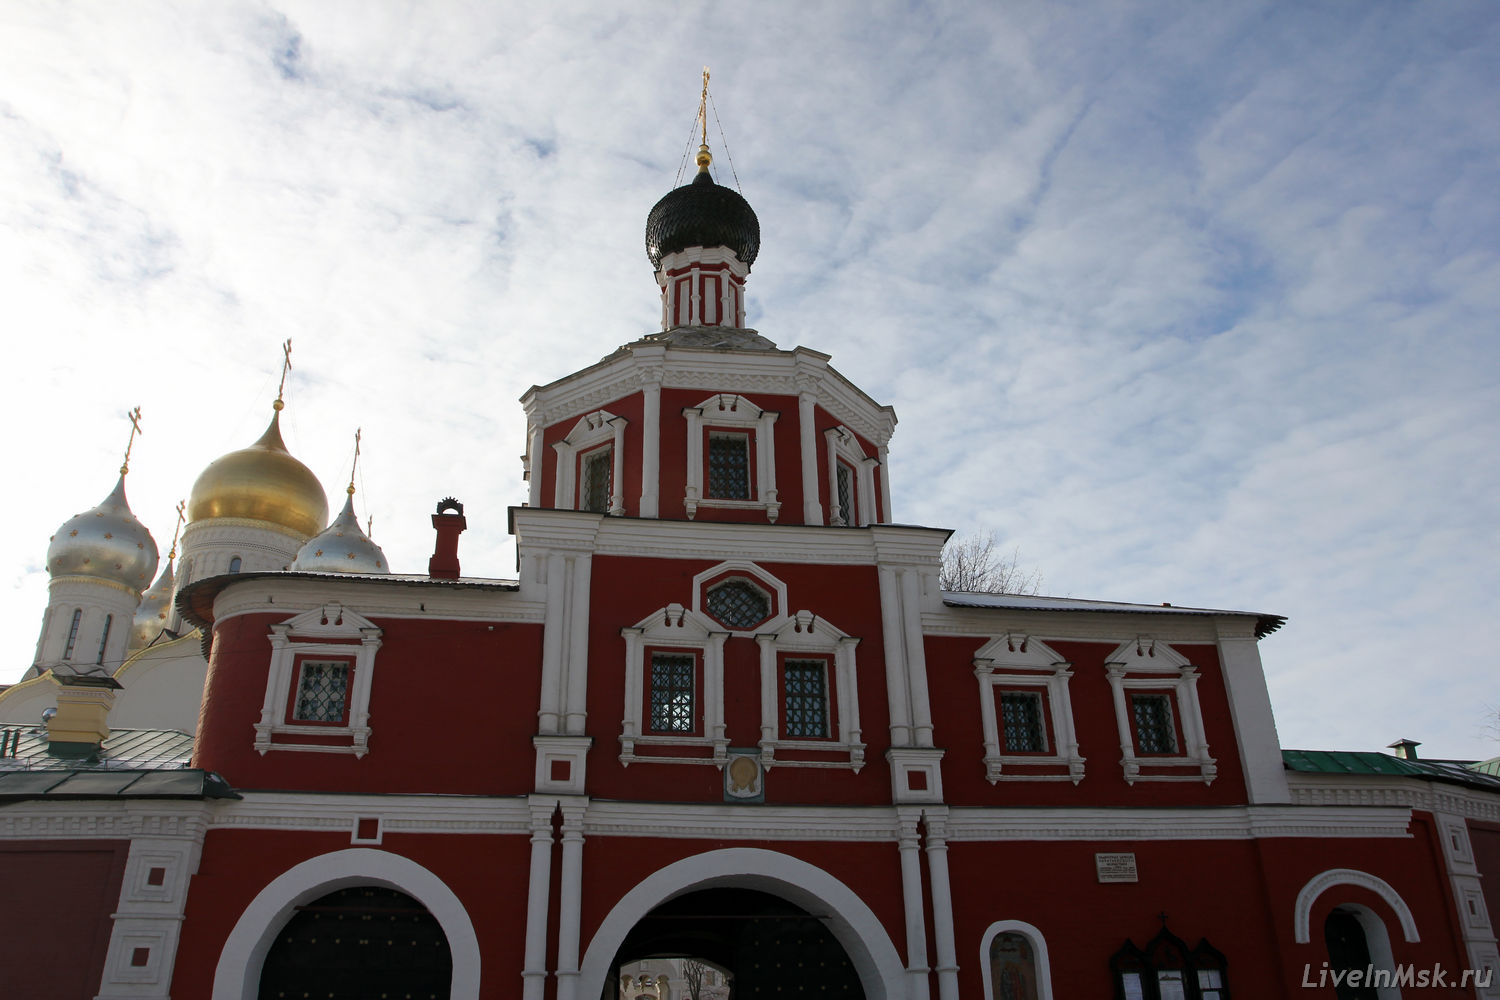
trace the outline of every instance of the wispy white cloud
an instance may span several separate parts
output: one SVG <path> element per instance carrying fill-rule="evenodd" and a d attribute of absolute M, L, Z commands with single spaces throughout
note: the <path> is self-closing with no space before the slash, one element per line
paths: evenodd
<path fill-rule="evenodd" d="M 1048 589 L 1077 596 L 1257 608 L 1292 617 L 1263 648 L 1286 744 L 1375 747 L 1405 734 L 1444 754 L 1490 754 L 1478 733 L 1489 694 L 1498 494 L 1495 317 L 1500 301 L 1500 70 L 1493 64 L 1500 14 L 1481 2 L 1445 6 L 1217 4 L 1186 8 L 1083 4 L 677 7 L 666 17 L 603 4 L 316 4 L 8 5 L 0 14 L 0 254 L 15 427 L 1 547 L 11 677 L 26 668 L 44 600 L 46 536 L 109 489 L 130 405 L 147 411 L 130 482 L 132 503 L 165 548 L 173 505 L 208 459 L 253 440 L 268 417 L 282 338 L 295 341 L 289 443 L 337 494 L 356 425 L 366 432 L 360 497 L 394 566 L 420 569 L 431 547 L 424 514 L 450 492 L 468 503 L 467 569 L 502 576 L 514 568 L 502 510 L 522 499 L 520 392 L 586 364 L 654 326 L 658 305 L 640 240 L 645 212 L 670 187 L 688 140 L 700 64 L 710 61 L 730 156 L 717 159 L 721 181 L 737 175 L 762 221 L 765 245 L 751 282 L 751 322 L 780 345 L 811 345 L 902 417 L 892 456 L 900 519 L 999 531 L 1044 571 Z"/>

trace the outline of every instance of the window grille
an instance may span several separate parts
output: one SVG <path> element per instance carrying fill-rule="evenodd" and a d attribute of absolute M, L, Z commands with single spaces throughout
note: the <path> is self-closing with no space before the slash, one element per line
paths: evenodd
<path fill-rule="evenodd" d="M 604 447 L 588 453 L 583 459 L 580 493 L 580 509 L 602 514 L 609 513 L 612 489 L 612 448 Z"/>
<path fill-rule="evenodd" d="M 1173 754 L 1178 752 L 1178 748 L 1169 698 L 1167 695 L 1152 694 L 1148 695 L 1136 695 L 1131 698 L 1139 752 L 1143 754 Z"/>
<path fill-rule="evenodd" d="M 748 438 L 742 434 L 711 434 L 709 438 L 709 468 L 708 497 L 722 499 L 751 499 L 748 455 L 749 451 Z"/>
<path fill-rule="evenodd" d="M 828 703 L 826 665 L 822 660 L 787 660 L 784 666 L 785 713 L 784 733 L 787 738 L 826 738 L 828 734 Z"/>
<path fill-rule="evenodd" d="M 852 472 L 849 466 L 839 461 L 836 470 L 838 516 L 840 523 L 846 526 L 852 526 L 855 521 L 853 501 Z"/>
<path fill-rule="evenodd" d="M 81 609 L 75 609 L 72 618 L 64 652 L 63 653 L 63 659 L 67 660 L 71 658 L 75 645 L 81 619 Z"/>
<path fill-rule="evenodd" d="M 294 721 L 341 722 L 345 715 L 350 664 L 346 662 L 316 661 L 303 661 L 301 667 Z"/>
<path fill-rule="evenodd" d="M 764 593 L 747 581 L 737 579 L 728 581 L 708 591 L 705 598 L 705 606 L 708 614 L 723 624 L 736 629 L 748 629 L 764 621 L 770 614 L 770 600 Z"/>
<path fill-rule="evenodd" d="M 695 728 L 695 659 L 692 655 L 656 653 L 652 655 L 650 685 L 650 730 L 658 732 L 691 733 Z"/>
<path fill-rule="evenodd" d="M 1001 718 L 1006 752 L 1045 752 L 1047 748 L 1041 705 L 1041 698 L 1038 693 L 1018 692 L 1002 692 L 1000 698 Z"/>
<path fill-rule="evenodd" d="M 113 619 L 113 615 L 107 615 L 99 646 L 96 663 L 103 665 L 107 643 L 109 639 Z"/>

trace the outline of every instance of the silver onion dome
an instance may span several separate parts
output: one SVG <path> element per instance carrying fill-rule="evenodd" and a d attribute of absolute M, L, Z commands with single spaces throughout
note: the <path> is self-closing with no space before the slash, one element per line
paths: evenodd
<path fill-rule="evenodd" d="M 133 514 L 126 499 L 123 473 L 112 492 L 98 505 L 73 517 L 63 524 L 52 538 L 47 552 L 47 570 L 53 579 L 66 576 L 78 576 L 97 579 L 121 585 L 139 593 L 147 588 L 158 565 L 159 555 L 158 549 L 148 530 Z"/>
<path fill-rule="evenodd" d="M 133 651 L 147 647 L 166 626 L 171 610 L 171 601 L 174 588 L 174 561 L 170 558 L 157 579 L 144 594 L 134 617 L 128 649 Z"/>
<path fill-rule="evenodd" d="M 351 487 L 342 511 L 327 528 L 304 544 L 289 568 L 294 571 L 382 574 L 390 572 L 383 551 L 360 527 L 353 508 L 353 491 Z"/>

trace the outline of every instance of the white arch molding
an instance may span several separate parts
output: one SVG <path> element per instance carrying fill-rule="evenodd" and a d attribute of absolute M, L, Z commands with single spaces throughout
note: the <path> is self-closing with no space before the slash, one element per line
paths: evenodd
<path fill-rule="evenodd" d="M 1405 941 L 1414 943 L 1420 940 L 1416 923 L 1409 907 L 1391 885 L 1376 876 L 1355 869 L 1330 869 L 1310 879 L 1298 893 L 1294 913 L 1294 941 L 1301 944 L 1310 943 L 1310 917 L 1312 906 L 1321 894 L 1336 885 L 1354 885 L 1374 893 L 1387 903 L 1400 923 Z"/>
<path fill-rule="evenodd" d="M 621 898 L 601 923 L 590 942 L 581 965 L 578 997 L 599 996 L 615 955 L 628 933 L 650 910 L 671 899 L 701 889 L 725 887 L 753 889 L 773 894 L 813 913 L 827 912 L 831 915 L 825 924 L 851 960 L 868 1000 L 897 1000 L 903 996 L 907 972 L 882 923 L 854 891 L 825 871 L 799 859 L 773 851 L 754 848 L 729 848 L 695 855 L 670 864 L 645 878 Z"/>
<path fill-rule="evenodd" d="M 1052 1000 L 1053 993 L 1050 975 L 1050 962 L 1044 937 L 1036 927 L 1026 922 L 1015 920 L 1002 920 L 991 924 L 982 937 L 979 954 L 979 962 L 982 974 L 984 1000 L 995 1000 L 994 985 L 991 980 L 990 948 L 995 938 L 1004 933 L 1017 933 L 1027 938 L 1033 949 L 1039 1000 Z"/>
<path fill-rule="evenodd" d="M 424 904 L 438 922 L 448 940 L 452 961 L 451 1000 L 478 1000 L 481 952 L 473 926 L 461 902 L 442 880 L 421 865 L 393 853 L 368 848 L 352 848 L 324 854 L 298 864 L 273 880 L 249 903 L 226 940 L 214 976 L 212 1000 L 256 1000 L 261 969 L 274 938 L 299 905 L 342 888 L 358 885 L 378 885 L 404 892 Z"/>

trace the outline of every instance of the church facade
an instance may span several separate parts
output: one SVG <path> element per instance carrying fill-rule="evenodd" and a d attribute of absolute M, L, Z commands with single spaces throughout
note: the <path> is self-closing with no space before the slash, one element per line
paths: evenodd
<path fill-rule="evenodd" d="M 39 998 L 379 996 L 575 1000 L 701 997 L 1039 1000 L 1045 998 L 1397 997 L 1446 983 L 1437 995 L 1493 997 L 1500 876 L 1500 782 L 1480 769 L 1394 755 L 1285 752 L 1278 742 L 1259 652 L 1284 620 L 1268 613 L 942 591 L 938 571 L 948 531 L 897 523 L 886 469 L 896 417 L 809 348 L 782 349 L 745 325 L 745 286 L 759 250 L 759 223 L 743 197 L 713 180 L 705 144 L 696 177 L 650 211 L 646 243 L 662 302 L 662 329 L 524 396 L 530 502 L 507 513 L 520 558 L 516 580 L 464 575 L 465 504 L 439 501 L 427 573 L 393 573 L 346 505 L 330 525 L 321 485 L 282 445 L 276 417 L 258 442 L 209 466 L 193 490 L 180 570 L 157 573 L 157 548 L 117 490 L 63 527 L 48 554 L 54 585 L 32 676 L 6 697 L 46 695 L 53 712 L 41 728 L 8 715 L 0 761 L 0 860 L 15 903 L 0 915 L 0 993 Z"/>

